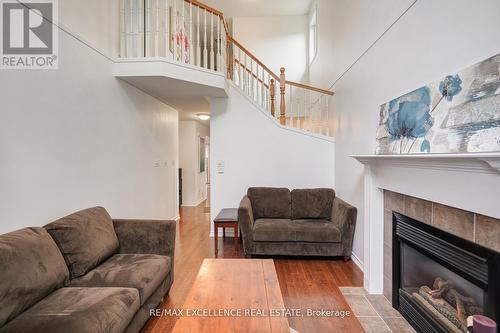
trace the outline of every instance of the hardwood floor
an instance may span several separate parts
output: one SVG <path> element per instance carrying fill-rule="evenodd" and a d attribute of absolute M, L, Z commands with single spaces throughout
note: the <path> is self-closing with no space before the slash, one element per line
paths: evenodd
<path fill-rule="evenodd" d="M 301 309 L 304 314 L 310 309 L 347 310 L 352 312 L 338 287 L 345 286 L 362 286 L 362 273 L 352 261 L 346 262 L 342 260 L 292 259 L 278 259 L 274 261 L 285 306 L 291 309 Z M 194 281 L 204 258 L 214 258 L 214 239 L 209 237 L 210 229 L 210 215 L 206 212 L 205 205 L 192 208 L 182 208 L 180 212 L 181 219 L 177 229 L 176 243 L 174 281 L 168 297 L 160 307 L 166 309 L 181 308 Z M 358 320 L 353 316 L 343 318 L 335 317 L 292 317 L 288 318 L 291 327 L 301 333 L 326 332 L 364 332 Z M 142 331 L 144 333 L 160 333 L 171 332 L 178 318 L 172 317 L 155 317 L 150 319 Z M 219 249 L 218 258 L 245 258 L 241 242 L 236 247 L 232 236 L 224 239 L 219 238 Z"/>

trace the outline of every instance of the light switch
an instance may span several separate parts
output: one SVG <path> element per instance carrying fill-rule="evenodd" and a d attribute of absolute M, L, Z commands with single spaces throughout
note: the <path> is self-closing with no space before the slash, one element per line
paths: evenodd
<path fill-rule="evenodd" d="M 225 170 L 225 162 L 221 160 L 220 160 L 216 162 L 216 169 L 218 174 L 224 174 Z"/>

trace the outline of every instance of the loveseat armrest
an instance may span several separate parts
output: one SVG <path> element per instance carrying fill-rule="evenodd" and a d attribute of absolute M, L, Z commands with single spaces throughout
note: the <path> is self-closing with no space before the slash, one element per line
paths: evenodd
<path fill-rule="evenodd" d="M 335 197 L 333 202 L 332 209 L 332 216 L 331 221 L 339 228 L 341 232 L 342 244 L 342 255 L 346 257 L 350 257 L 352 253 L 352 246 L 357 216 L 357 208 L 351 205 L 337 197 Z"/>
<path fill-rule="evenodd" d="M 124 254 L 155 254 L 169 256 L 173 267 L 175 249 L 176 227 L 176 221 L 170 220 L 145 220 L 123 219 L 114 219 L 113 224 L 120 244 L 119 253 Z"/>
<path fill-rule="evenodd" d="M 251 202 L 248 196 L 244 196 L 240 203 L 238 210 L 238 222 L 243 242 L 244 251 L 248 255 L 252 254 L 253 244 L 253 231 L 254 219 L 252 207 Z"/>

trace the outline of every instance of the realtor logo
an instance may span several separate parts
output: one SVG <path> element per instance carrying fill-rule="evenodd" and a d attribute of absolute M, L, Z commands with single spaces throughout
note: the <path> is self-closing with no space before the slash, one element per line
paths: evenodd
<path fill-rule="evenodd" d="M 2 21 L 1 28 L 1 59 L 0 68 L 5 69 L 57 69 L 58 63 L 58 58 L 57 53 L 58 49 L 57 28 L 55 25 L 57 17 L 57 0 L 32 0 L 19 2 L 15 0 L 0 0 L 0 16 Z"/>

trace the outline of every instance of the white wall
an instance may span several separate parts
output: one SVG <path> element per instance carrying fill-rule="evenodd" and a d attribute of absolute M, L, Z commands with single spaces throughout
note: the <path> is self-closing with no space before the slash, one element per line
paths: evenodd
<path fill-rule="evenodd" d="M 119 52 L 120 39 L 119 18 L 119 0 L 59 0 L 59 25 L 79 37 L 110 57 L 117 57 Z"/>
<path fill-rule="evenodd" d="M 59 32 L 59 69 L 50 71 L 31 70 L 19 71 L 0 71 L 0 233 L 27 226 L 42 225 L 74 211 L 96 205 L 101 205 L 107 208 L 113 217 L 132 218 L 172 218 L 177 216 L 178 112 L 170 107 L 113 77 L 113 63 L 64 32 Z"/>
<path fill-rule="evenodd" d="M 258 58 L 275 73 L 279 75 L 281 67 L 285 67 L 288 80 L 298 81 L 302 81 L 307 74 L 307 53 L 308 31 L 308 20 L 306 15 L 299 16 L 277 16 L 255 17 L 234 17 L 232 25 L 233 29 L 233 37 Z"/>
<path fill-rule="evenodd" d="M 363 216 L 364 186 L 362 165 L 350 158 L 350 154 L 373 154 L 375 147 L 375 135 L 380 105 L 398 96 L 484 59 L 500 52 L 500 21 L 498 17 L 500 2 L 496 0 L 469 1 L 465 0 L 419 0 L 333 87 L 336 93 L 330 105 L 335 113 L 336 131 L 335 177 L 337 194 L 358 207 L 358 221 L 353 252 L 363 261 Z M 394 21 L 413 2 L 394 0 L 373 1 L 365 0 L 318 0 L 318 26 L 320 30 L 318 57 L 309 70 L 312 84 L 332 84 Z"/>
<path fill-rule="evenodd" d="M 209 136 L 209 127 L 196 121 L 179 121 L 179 167 L 183 169 L 183 206 L 196 206 L 207 198 L 206 185 L 206 172 L 199 172 L 199 167 L 200 163 L 199 158 L 199 143 L 200 137 L 205 138 Z"/>
<path fill-rule="evenodd" d="M 281 127 L 272 119 L 240 92 L 239 88 L 230 85 L 229 99 L 213 98 L 211 104 L 211 120 L 210 124 L 211 142 L 211 185 L 212 220 L 221 208 L 238 207 L 240 201 L 246 193 L 248 187 L 257 186 L 273 186 L 292 188 L 334 187 L 334 145 L 332 141 L 297 132 L 293 130 Z M 223 174 L 219 174 L 216 166 L 219 161 L 224 161 L 225 169 Z"/>

